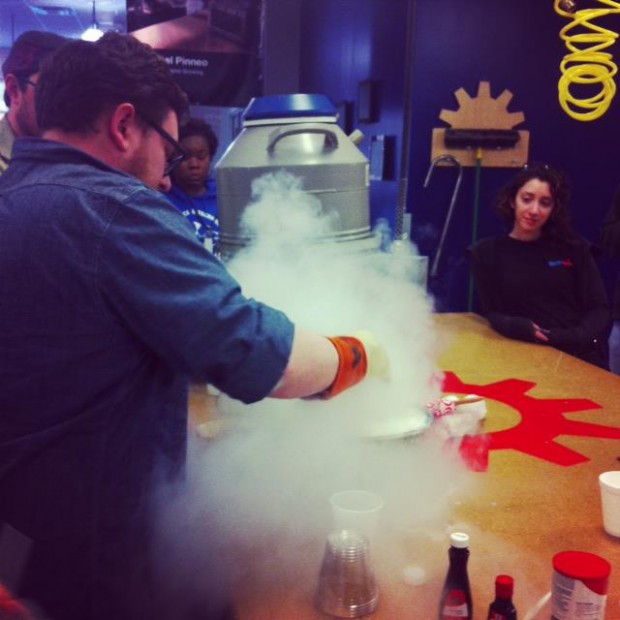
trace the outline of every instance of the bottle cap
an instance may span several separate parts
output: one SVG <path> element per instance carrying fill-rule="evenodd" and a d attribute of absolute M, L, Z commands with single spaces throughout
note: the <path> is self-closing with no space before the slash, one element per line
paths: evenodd
<path fill-rule="evenodd" d="M 450 536 L 451 545 L 456 548 L 467 548 L 469 545 L 469 535 L 465 533 L 459 532 L 453 532 Z"/>
<path fill-rule="evenodd" d="M 496 596 L 500 598 L 507 599 L 512 598 L 514 589 L 514 580 L 512 576 L 506 575 L 499 575 L 496 577 L 495 584 Z"/>

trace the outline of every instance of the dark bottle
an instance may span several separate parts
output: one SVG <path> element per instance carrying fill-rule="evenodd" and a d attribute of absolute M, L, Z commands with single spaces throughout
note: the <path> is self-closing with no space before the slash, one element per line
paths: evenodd
<path fill-rule="evenodd" d="M 496 577 L 495 586 L 495 599 L 490 605 L 487 620 L 517 620 L 517 611 L 513 604 L 512 599 L 514 587 L 514 579 L 508 575 L 500 575 Z"/>
<path fill-rule="evenodd" d="M 455 532 L 450 535 L 451 545 L 449 552 L 450 563 L 440 600 L 439 615 L 439 620 L 473 620 L 473 606 L 467 570 L 467 563 L 469 556 L 469 536 L 464 533 Z"/>

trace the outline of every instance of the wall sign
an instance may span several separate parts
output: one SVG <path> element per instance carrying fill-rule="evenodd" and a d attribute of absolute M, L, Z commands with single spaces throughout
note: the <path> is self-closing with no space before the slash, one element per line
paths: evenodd
<path fill-rule="evenodd" d="M 191 104 L 212 106 L 245 107 L 251 98 L 263 94 L 261 42 L 263 27 L 263 0 L 216 0 L 204 1 L 172 0 L 164 3 L 159 0 L 127 0 L 127 30 L 138 39 L 150 45 L 164 57 L 179 84 L 187 94 Z"/>

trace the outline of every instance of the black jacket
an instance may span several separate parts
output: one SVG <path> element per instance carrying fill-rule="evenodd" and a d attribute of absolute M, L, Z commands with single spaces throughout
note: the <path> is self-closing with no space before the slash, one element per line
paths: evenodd
<path fill-rule="evenodd" d="M 518 241 L 505 235 L 481 240 L 469 252 L 483 314 L 498 332 L 511 338 L 540 343 L 535 337 L 533 323 L 548 330 L 548 344 L 591 363 L 607 368 L 607 340 L 610 324 L 610 315 L 607 295 L 597 266 L 591 254 L 590 245 L 583 241 L 559 244 L 545 238 L 530 242 Z"/>
<path fill-rule="evenodd" d="M 603 221 L 601 229 L 601 244 L 603 248 L 608 255 L 616 258 L 620 258 L 620 188 L 618 188 L 614 197 L 611 207 Z M 620 277 L 618 277 L 615 287 L 613 309 L 614 320 L 620 320 Z"/>

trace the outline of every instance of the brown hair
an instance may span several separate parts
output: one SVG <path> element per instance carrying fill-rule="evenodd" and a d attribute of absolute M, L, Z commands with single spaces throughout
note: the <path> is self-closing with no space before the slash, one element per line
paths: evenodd
<path fill-rule="evenodd" d="M 495 210 L 508 227 L 512 227 L 515 219 L 514 206 L 515 198 L 521 187 L 531 180 L 536 179 L 548 183 L 553 201 L 553 206 L 551 216 L 544 225 L 542 232 L 543 236 L 562 242 L 572 242 L 577 238 L 571 227 L 569 205 L 571 190 L 568 180 L 564 173 L 545 164 L 535 163 L 527 165 L 512 177 L 510 181 L 500 189 L 495 202 Z"/>
<path fill-rule="evenodd" d="M 38 122 L 41 129 L 61 129 L 68 132 L 87 133 L 93 129 L 97 120 L 104 111 L 124 102 L 132 103 L 140 115 L 155 123 L 161 123 L 169 111 L 173 110 L 181 121 L 188 109 L 187 97 L 174 80 L 165 60 L 147 45 L 130 36 L 109 32 L 96 42 L 70 41 L 44 62 L 35 101 Z"/>
<path fill-rule="evenodd" d="M 39 71 L 42 62 L 51 54 L 63 45 L 67 39 L 55 33 L 43 31 L 26 31 L 15 40 L 6 59 L 2 65 L 2 72 L 5 79 L 8 74 L 14 75 L 21 83 Z M 10 101 L 7 91 L 4 95 L 5 104 L 10 108 Z"/>

